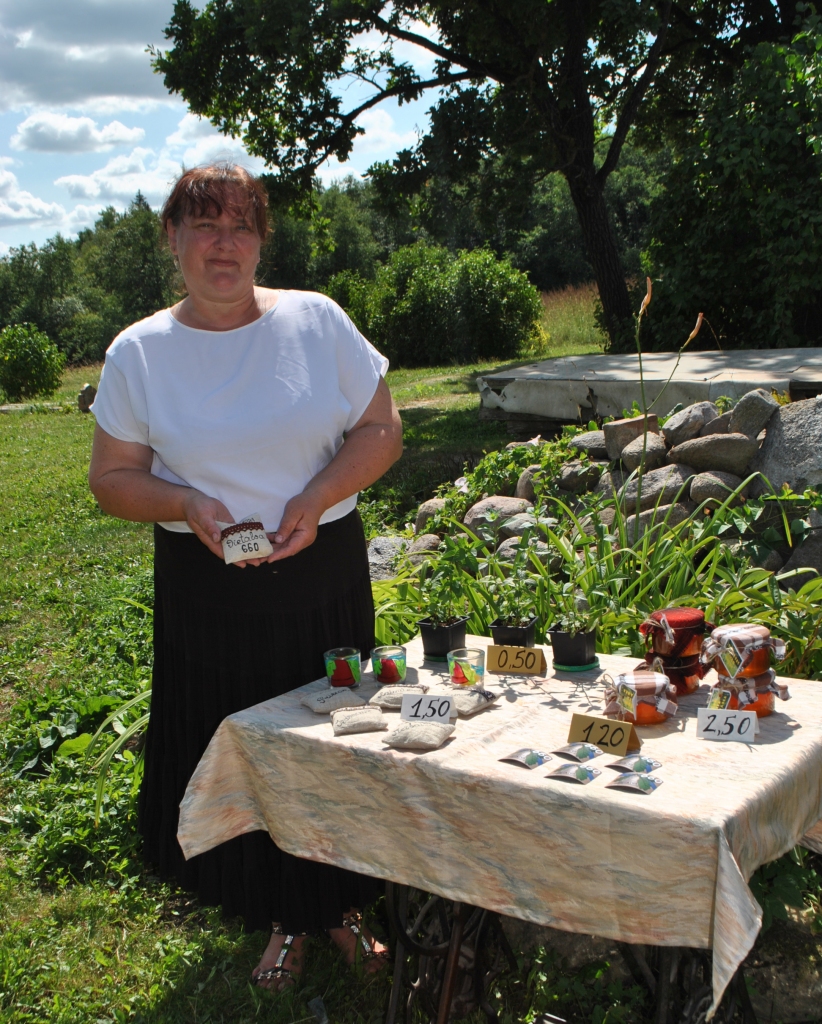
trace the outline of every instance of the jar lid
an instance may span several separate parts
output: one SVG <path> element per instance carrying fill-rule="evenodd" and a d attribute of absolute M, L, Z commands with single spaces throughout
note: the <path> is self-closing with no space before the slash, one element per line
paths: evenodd
<path fill-rule="evenodd" d="M 717 627 L 711 632 L 711 639 L 724 641 L 733 636 L 734 642 L 742 646 L 771 638 L 770 630 L 766 626 L 754 623 L 741 623 L 739 624 L 729 624 Z"/>
<path fill-rule="evenodd" d="M 667 620 L 670 627 L 674 629 L 697 629 L 704 627 L 705 619 L 704 613 L 701 609 L 686 607 L 676 607 L 654 611 L 648 618 L 660 623 L 663 615 Z"/>

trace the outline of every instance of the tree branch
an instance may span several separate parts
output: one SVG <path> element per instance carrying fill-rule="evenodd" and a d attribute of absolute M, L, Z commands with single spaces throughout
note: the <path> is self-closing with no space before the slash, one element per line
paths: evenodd
<path fill-rule="evenodd" d="M 474 72 L 473 77 L 480 78 L 491 77 L 500 82 L 513 80 L 510 75 L 505 75 L 498 70 L 493 70 L 481 62 L 477 61 L 466 55 L 454 52 L 418 34 L 393 25 L 378 15 L 371 19 L 374 25 L 380 29 L 387 35 L 415 44 L 435 54 L 443 59 L 466 68 Z"/>
<path fill-rule="evenodd" d="M 670 23 L 672 4 L 672 0 L 665 0 L 661 17 L 662 22 L 657 36 L 648 54 L 645 70 L 635 84 L 619 115 L 611 144 L 603 164 L 597 172 L 596 177 L 601 188 L 605 182 L 616 166 L 629 130 L 635 119 L 644 96 L 648 89 L 662 59 L 664 45 Z"/>

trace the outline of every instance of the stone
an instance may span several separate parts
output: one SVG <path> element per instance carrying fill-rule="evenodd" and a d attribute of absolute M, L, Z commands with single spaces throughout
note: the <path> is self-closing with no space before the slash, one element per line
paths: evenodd
<path fill-rule="evenodd" d="M 650 433 L 646 435 L 640 435 L 628 444 L 621 453 L 621 460 L 625 468 L 630 472 L 639 468 L 642 462 L 644 452 L 646 471 L 665 465 L 667 454 L 667 447 L 664 440 L 659 434 Z"/>
<path fill-rule="evenodd" d="M 613 497 L 622 486 L 628 474 L 617 468 L 611 469 L 604 469 L 600 478 L 599 482 L 594 490 L 596 493 L 603 494 L 607 497 Z"/>
<path fill-rule="evenodd" d="M 732 474 L 719 471 L 709 471 L 698 474 L 692 479 L 690 489 L 690 499 L 698 504 L 704 501 L 710 501 L 709 507 L 715 508 L 724 502 L 734 490 L 742 484 L 742 478 Z M 741 504 L 748 492 L 744 489 L 731 504 L 736 505 Z"/>
<path fill-rule="evenodd" d="M 498 547 L 496 551 L 497 557 L 503 561 L 513 561 L 519 548 L 521 541 L 521 537 L 510 537 L 502 542 Z M 531 540 L 531 546 L 536 554 L 538 559 L 544 564 L 546 564 L 551 554 L 551 549 L 549 545 L 543 541 L 535 541 Z M 552 561 L 552 572 L 554 562 L 561 563 L 561 556 L 555 555 Z"/>
<path fill-rule="evenodd" d="M 505 445 L 505 450 L 512 450 L 523 447 L 531 447 L 536 448 L 548 442 L 543 441 L 540 435 L 535 436 L 537 437 L 527 440 L 517 440 L 510 442 Z"/>
<path fill-rule="evenodd" d="M 694 468 L 698 472 L 717 470 L 741 476 L 747 475 L 745 471 L 758 449 L 758 442 L 743 434 L 729 433 L 696 437 L 679 444 L 670 450 L 668 457 L 671 462 L 686 463 Z"/>
<path fill-rule="evenodd" d="M 96 397 L 97 389 L 90 384 L 84 384 L 77 397 L 78 406 L 80 413 L 88 413 Z"/>
<path fill-rule="evenodd" d="M 668 445 L 672 447 L 697 436 L 704 425 L 719 416 L 719 411 L 713 403 L 706 401 L 702 401 L 688 406 L 669 418 L 661 429 L 663 435 Z"/>
<path fill-rule="evenodd" d="M 650 529 L 660 528 L 660 532 L 675 527 L 689 518 L 695 510 L 693 503 L 689 502 L 679 502 L 648 509 L 640 514 L 638 532 L 637 528 L 637 515 L 632 515 L 627 517 L 625 522 L 627 538 L 632 543 L 640 538 Z"/>
<path fill-rule="evenodd" d="M 805 539 L 792 553 L 785 563 L 782 571 L 786 572 L 794 570 L 807 570 L 787 580 L 781 581 L 780 585 L 788 589 L 798 590 L 806 583 L 817 576 L 822 574 L 822 530 L 812 530 Z"/>
<path fill-rule="evenodd" d="M 470 508 L 466 514 L 463 521 L 465 526 L 475 532 L 482 527 L 490 527 L 496 534 L 506 520 L 519 513 L 526 512 L 532 507 L 532 503 L 522 498 L 499 496 L 491 496 L 480 501 Z"/>
<path fill-rule="evenodd" d="M 589 491 L 598 483 L 601 473 L 600 469 L 594 464 L 574 460 L 565 464 L 562 468 L 557 485 L 560 490 L 566 491 L 577 494 Z"/>
<path fill-rule="evenodd" d="M 586 535 L 593 536 L 596 534 L 596 526 L 597 522 L 601 523 L 607 530 L 612 526 L 616 515 L 616 510 L 614 506 L 609 506 L 593 512 L 589 515 L 583 518 L 580 522 L 582 530 Z"/>
<path fill-rule="evenodd" d="M 542 473 L 542 467 L 538 464 L 534 464 L 527 467 L 523 470 L 518 479 L 515 491 L 515 497 L 527 500 L 532 503 L 536 501 L 535 484 Z"/>
<path fill-rule="evenodd" d="M 749 472 L 757 471 L 763 475 L 777 492 L 785 482 L 796 492 L 801 493 L 810 488 L 820 489 L 822 485 L 822 395 L 780 407 L 769 422 L 764 442 L 750 464 Z M 762 481 L 756 480 L 751 493 L 760 494 L 770 490 Z"/>
<path fill-rule="evenodd" d="M 422 562 L 431 557 L 434 552 L 438 551 L 441 541 L 440 537 L 435 534 L 423 534 L 416 537 L 407 550 L 409 561 L 414 565 L 418 565 Z"/>
<path fill-rule="evenodd" d="M 672 465 L 649 471 L 641 475 L 640 513 L 657 505 L 667 505 L 689 494 L 685 484 L 695 474 L 690 466 L 683 465 Z M 619 492 L 621 502 L 627 513 L 635 510 L 640 477 L 636 476 L 624 485 Z"/>
<path fill-rule="evenodd" d="M 699 436 L 707 436 L 713 434 L 727 434 L 729 431 L 729 427 L 732 411 L 727 411 L 716 418 L 711 420 L 705 424 L 699 432 Z"/>
<path fill-rule="evenodd" d="M 780 408 L 779 404 L 765 389 L 756 389 L 744 395 L 731 412 L 729 423 L 729 433 L 741 433 L 753 438 L 757 437 L 761 430 L 766 427 L 773 414 Z"/>
<path fill-rule="evenodd" d="M 421 504 L 418 509 L 415 521 L 415 534 L 422 534 L 427 523 L 431 519 L 445 507 L 445 499 L 441 498 L 431 498 Z"/>
<path fill-rule="evenodd" d="M 812 912 L 803 914 L 789 909 L 789 920 L 774 922 L 767 932 L 760 934 L 754 947 L 744 963 L 744 971 L 757 1021 L 761 1024 L 794 1024 L 819 1020 L 822 1003 L 822 936 L 813 934 L 811 927 Z"/>
<path fill-rule="evenodd" d="M 604 424 L 603 430 L 608 458 L 613 461 L 618 461 L 624 448 L 635 438 L 642 435 L 646 429 L 644 416 L 618 420 Z M 647 432 L 659 433 L 658 418 L 656 414 L 649 414 L 647 418 Z"/>
<path fill-rule="evenodd" d="M 603 430 L 590 431 L 577 435 L 570 440 L 569 446 L 577 451 L 586 453 L 592 459 L 599 459 L 604 460 L 608 458 L 605 438 L 605 434 Z"/>
<path fill-rule="evenodd" d="M 368 556 L 370 575 L 371 580 L 379 580 L 390 579 L 395 575 L 394 569 L 397 559 L 407 545 L 407 541 L 403 538 L 394 536 L 380 536 L 372 538 L 368 546 Z"/>
<path fill-rule="evenodd" d="M 779 572 L 784 566 L 784 560 L 779 552 L 780 551 L 771 548 L 764 549 L 752 559 L 752 563 L 756 566 L 772 573 Z"/>
<path fill-rule="evenodd" d="M 536 525 L 536 518 L 532 512 L 524 512 L 513 516 L 507 520 L 500 526 L 499 535 L 504 538 L 516 537 L 520 537 L 529 529 L 533 529 Z"/>

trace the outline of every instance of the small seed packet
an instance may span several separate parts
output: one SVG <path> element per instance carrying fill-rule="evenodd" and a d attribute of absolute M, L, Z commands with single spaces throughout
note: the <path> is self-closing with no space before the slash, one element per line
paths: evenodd
<path fill-rule="evenodd" d="M 265 532 L 263 524 L 259 515 L 253 515 L 245 518 L 238 523 L 232 524 L 216 521 L 221 530 L 221 540 L 225 563 L 230 564 L 243 560 L 268 557 L 274 550 Z"/>
<path fill-rule="evenodd" d="M 402 706 L 402 699 L 409 694 L 426 694 L 429 689 L 427 684 L 419 683 L 414 685 L 402 684 L 386 685 L 370 698 L 369 703 L 384 709 L 399 710 Z"/>
<path fill-rule="evenodd" d="M 454 732 L 455 728 L 454 724 L 446 724 L 430 722 L 417 722 L 404 721 L 383 740 L 388 746 L 401 749 L 431 750 L 440 747 Z"/>
<path fill-rule="evenodd" d="M 540 766 L 551 759 L 550 755 L 542 751 L 529 748 L 522 748 L 505 757 L 499 759 L 500 761 L 524 767 L 529 769 L 533 769 Z"/>
<path fill-rule="evenodd" d="M 652 793 L 661 785 L 663 780 L 647 774 L 636 772 L 627 772 L 620 775 L 607 784 L 606 788 L 623 788 L 646 794 Z"/>
<path fill-rule="evenodd" d="M 590 783 L 602 773 L 598 769 L 579 764 L 563 764 L 548 774 L 547 778 L 557 778 L 579 783 L 584 785 Z"/>
<path fill-rule="evenodd" d="M 552 752 L 559 755 L 568 757 L 578 762 L 589 761 L 603 753 L 602 749 L 592 744 L 579 742 L 575 742 L 556 749 Z"/>
<path fill-rule="evenodd" d="M 729 705 L 732 694 L 731 691 L 716 687 L 711 692 L 708 704 L 708 708 L 714 710 L 725 710 Z"/>
<path fill-rule="evenodd" d="M 498 694 L 475 687 L 467 691 L 459 690 L 450 695 L 458 713 L 462 717 L 470 717 L 486 709 L 496 702 Z"/>
<path fill-rule="evenodd" d="M 364 704 L 363 706 L 341 708 L 331 712 L 331 720 L 335 736 L 387 730 L 388 725 L 381 709 Z"/>
<path fill-rule="evenodd" d="M 317 714 L 329 714 L 334 711 L 342 708 L 364 706 L 367 702 L 346 688 L 330 688 L 316 693 L 307 694 L 302 697 L 300 703 Z"/>
<path fill-rule="evenodd" d="M 646 774 L 659 769 L 663 765 L 659 761 L 636 754 L 632 754 L 607 765 L 607 767 L 622 773 L 627 772 Z"/>

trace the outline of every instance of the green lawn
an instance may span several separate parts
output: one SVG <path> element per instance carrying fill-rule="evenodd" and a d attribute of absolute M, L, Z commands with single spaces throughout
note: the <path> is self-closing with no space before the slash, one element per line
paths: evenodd
<path fill-rule="evenodd" d="M 150 595 L 151 527 L 114 520 L 101 514 L 87 488 L 86 473 L 94 420 L 76 410 L 75 395 L 84 382 L 98 383 L 99 366 L 67 370 L 56 400 L 65 411 L 0 415 L 0 527 L 4 540 L 4 571 L 0 579 L 0 759 L 18 768 L 33 755 L 40 766 L 15 780 L 11 769 L 0 772 L 0 1020 L 9 1024 L 100 1024 L 113 1021 L 294 1024 L 313 1020 L 306 1002 L 320 994 L 333 1022 L 376 1022 L 383 1019 L 389 983 L 387 973 L 366 982 L 347 969 L 327 939 L 312 942 L 303 983 L 280 998 L 250 987 L 247 978 L 268 939 L 201 907 L 146 873 L 139 859 L 135 836 L 131 763 L 117 764 L 101 825 L 95 828 L 93 780 L 81 758 L 50 758 L 65 736 L 95 728 L 103 718 L 108 694 L 120 701 L 142 690 L 150 672 L 150 618 L 120 597 L 144 600 Z M 509 440 L 500 424 L 477 422 L 476 374 L 496 367 L 486 365 L 391 371 L 388 380 L 404 416 L 406 453 L 387 481 L 374 489 L 374 519 L 399 525 L 411 506 L 460 473 L 463 463 Z M 523 980 L 510 979 L 504 992 L 506 1022 L 521 1018 L 528 1004 Z M 547 960 L 545 977 L 560 977 Z M 543 990 L 541 1007 L 553 1005 Z"/>

